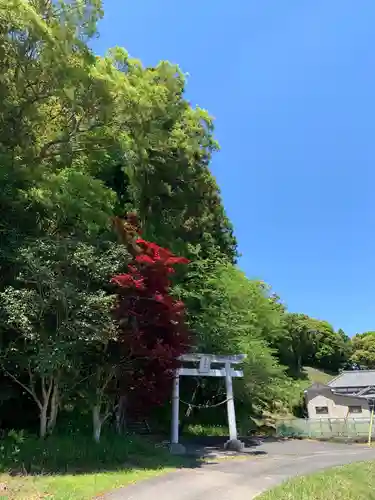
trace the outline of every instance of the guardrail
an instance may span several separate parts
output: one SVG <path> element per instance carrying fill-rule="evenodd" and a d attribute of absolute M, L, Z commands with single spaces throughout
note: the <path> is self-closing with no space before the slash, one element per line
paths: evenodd
<path fill-rule="evenodd" d="M 283 437 L 308 438 L 325 439 L 338 438 L 352 440 L 364 440 L 368 439 L 370 426 L 370 418 L 354 419 L 342 419 L 326 418 L 324 419 L 285 419 L 279 420 L 276 424 L 276 437 Z M 372 437 L 375 437 L 375 427 L 372 430 Z"/>

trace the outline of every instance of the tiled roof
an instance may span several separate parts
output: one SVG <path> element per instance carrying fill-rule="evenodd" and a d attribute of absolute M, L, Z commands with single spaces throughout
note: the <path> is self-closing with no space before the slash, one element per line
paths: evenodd
<path fill-rule="evenodd" d="M 333 388 L 356 387 L 360 387 L 375 386 L 375 370 L 355 370 L 351 371 L 345 371 L 343 372 L 328 383 L 328 387 L 329 386 Z"/>

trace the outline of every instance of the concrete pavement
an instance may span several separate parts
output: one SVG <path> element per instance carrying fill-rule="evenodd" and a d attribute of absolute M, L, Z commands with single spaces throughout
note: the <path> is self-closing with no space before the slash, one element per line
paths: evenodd
<path fill-rule="evenodd" d="M 248 500 L 294 476 L 307 474 L 327 468 L 363 460 L 375 460 L 375 450 L 362 445 L 352 445 L 296 440 L 297 441 L 265 442 L 252 449 L 257 455 L 249 455 L 247 459 L 218 461 L 214 463 L 204 464 L 199 468 L 182 470 L 147 481 L 114 491 L 105 496 L 105 500 L 237 500 Z"/>

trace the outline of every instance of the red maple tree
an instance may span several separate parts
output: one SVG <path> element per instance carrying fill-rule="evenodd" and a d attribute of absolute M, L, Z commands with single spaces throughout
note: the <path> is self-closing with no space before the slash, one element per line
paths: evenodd
<path fill-rule="evenodd" d="M 129 264 L 127 273 L 114 276 L 110 282 L 116 286 L 118 298 L 115 314 L 120 330 L 120 343 L 131 366 L 120 377 L 129 402 L 132 407 L 145 412 L 151 407 L 163 403 L 170 394 L 171 381 L 175 368 L 179 366 L 178 357 L 190 349 L 190 337 L 184 322 L 184 304 L 170 296 L 170 276 L 176 271 L 173 266 L 190 262 L 185 258 L 175 256 L 168 250 L 139 237 L 140 233 L 138 222 L 133 213 L 122 219 L 117 218 L 114 222 L 118 233 L 133 255 L 133 261 Z"/>

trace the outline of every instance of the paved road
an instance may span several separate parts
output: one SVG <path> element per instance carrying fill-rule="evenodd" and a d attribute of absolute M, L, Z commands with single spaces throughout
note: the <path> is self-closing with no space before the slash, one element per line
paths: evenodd
<path fill-rule="evenodd" d="M 263 442 L 253 450 L 258 453 L 243 460 L 232 460 L 220 461 L 215 464 L 206 464 L 199 468 L 182 470 L 128 487 L 113 492 L 106 497 L 107 500 L 251 500 L 261 493 L 293 476 L 308 474 L 326 468 L 358 461 L 375 459 L 375 449 L 370 449 L 365 446 L 313 442 L 309 441 L 285 441 L 283 442 Z"/>

